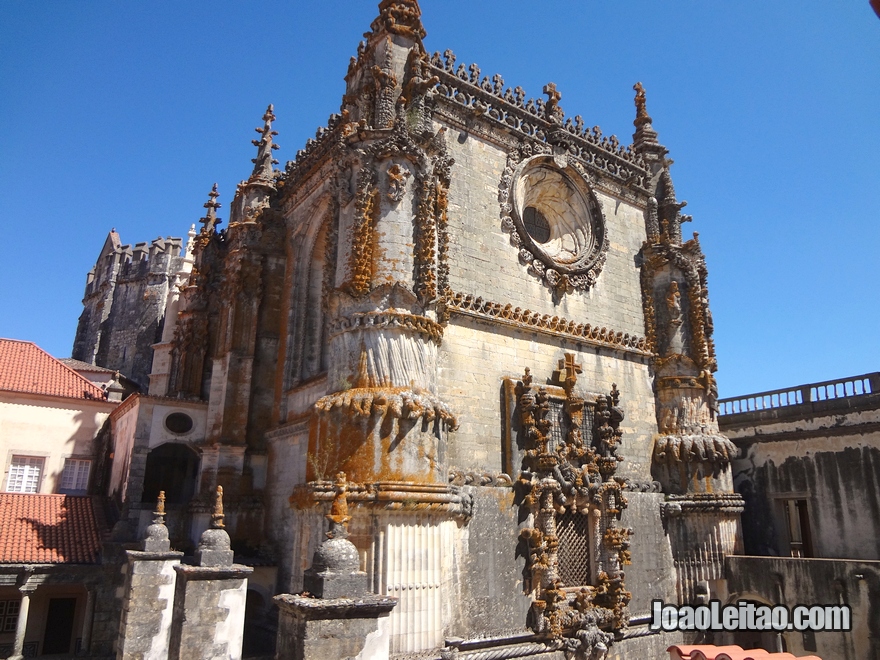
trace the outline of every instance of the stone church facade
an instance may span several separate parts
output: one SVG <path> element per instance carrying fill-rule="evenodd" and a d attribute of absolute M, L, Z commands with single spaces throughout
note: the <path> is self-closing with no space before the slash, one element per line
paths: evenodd
<path fill-rule="evenodd" d="M 166 490 L 169 530 L 178 550 L 194 543 L 209 523 L 212 493 L 223 486 L 227 529 L 240 556 L 258 557 L 267 568 L 250 579 L 266 595 L 297 592 L 323 535 L 338 473 L 345 473 L 351 536 L 373 591 L 399 599 L 389 619 L 392 654 L 418 653 L 482 639 L 515 651 L 531 643 L 536 657 L 659 658 L 674 636 L 648 633 L 650 601 L 693 602 L 720 595 L 725 557 L 740 549 L 742 499 L 734 493 L 729 464 L 736 448 L 718 431 L 714 352 L 706 265 L 696 233 L 687 240 L 668 160 L 647 111 L 645 91 L 637 84 L 634 143 L 626 147 L 563 112 L 560 94 L 551 82 L 536 100 L 446 53 L 427 53 L 417 0 L 381 0 L 378 16 L 349 66 L 341 108 L 283 170 L 276 168 L 273 106 L 263 115 L 252 174 L 235 190 L 225 230 L 220 227 L 216 187 L 188 249 L 172 248 L 159 325 L 129 346 L 153 346 L 148 393 L 128 398 L 112 415 L 113 461 L 107 481 L 132 539 L 149 526 L 158 490 Z M 78 359 L 95 359 L 96 350 L 77 334 Z M 141 296 L 111 311 L 122 316 L 147 299 Z M 98 317 L 88 291 L 83 326 Z"/>

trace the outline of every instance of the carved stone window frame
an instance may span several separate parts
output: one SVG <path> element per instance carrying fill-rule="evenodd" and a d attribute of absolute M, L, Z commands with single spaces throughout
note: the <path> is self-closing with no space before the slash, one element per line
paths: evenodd
<path fill-rule="evenodd" d="M 519 250 L 519 258 L 533 276 L 537 277 L 557 292 L 565 292 L 569 290 L 587 290 L 595 284 L 605 263 L 609 246 L 606 220 L 600 203 L 589 180 L 589 175 L 575 159 L 543 153 L 533 154 L 531 148 L 527 145 L 511 152 L 499 187 L 499 199 L 501 206 L 502 228 L 510 234 L 511 244 Z M 521 181 L 533 171 L 542 168 L 558 174 L 572 194 L 576 196 L 588 217 L 582 219 L 579 228 L 589 239 L 588 243 L 580 248 L 571 260 L 562 260 L 550 253 L 545 245 L 535 240 L 527 230 L 524 215 L 526 207 L 517 189 Z M 548 219 L 552 228 L 554 221 L 552 217 Z"/>

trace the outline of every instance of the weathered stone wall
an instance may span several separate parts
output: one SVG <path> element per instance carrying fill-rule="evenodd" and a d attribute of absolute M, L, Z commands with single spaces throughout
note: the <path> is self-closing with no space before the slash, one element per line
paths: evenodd
<path fill-rule="evenodd" d="M 849 605 L 852 610 L 852 631 L 803 633 L 796 631 L 783 632 L 787 651 L 799 656 L 812 653 L 821 657 L 837 660 L 859 660 L 878 657 L 880 653 L 880 561 L 846 561 L 819 559 L 800 559 L 785 557 L 759 557 L 729 556 L 726 560 L 730 603 L 741 599 L 764 604 L 782 604 L 790 608 L 799 605 Z M 739 643 L 747 633 L 734 633 L 728 641 Z"/>
<path fill-rule="evenodd" d="M 639 274 L 635 259 L 645 240 L 644 210 L 601 191 L 596 191 L 605 220 L 609 246 L 606 261 L 595 284 L 587 291 L 557 296 L 520 261 L 518 248 L 511 244 L 510 234 L 502 230 L 499 191 L 508 153 L 497 145 L 449 126 L 447 143 L 451 156 L 455 159 L 449 188 L 450 284 L 452 291 L 481 297 L 485 300 L 539 312 L 642 337 L 645 333 Z"/>
<path fill-rule="evenodd" d="M 721 416 L 721 427 L 742 449 L 742 454 L 733 464 L 736 488 L 746 501 L 743 529 L 746 553 L 760 555 L 789 555 L 789 539 L 783 507 L 784 500 L 806 500 L 814 557 L 856 559 L 879 559 L 880 555 L 877 539 L 880 533 L 880 395 L 869 394 L 864 396 L 804 404 L 757 412 Z"/>

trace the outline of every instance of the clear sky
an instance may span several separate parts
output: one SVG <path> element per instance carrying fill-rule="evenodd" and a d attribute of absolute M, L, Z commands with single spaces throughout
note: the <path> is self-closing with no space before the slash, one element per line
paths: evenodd
<path fill-rule="evenodd" d="M 484 74 L 502 73 L 507 86 L 519 85 L 536 98 L 549 80 L 558 84 L 563 109 L 629 144 L 633 130 L 633 82 L 643 81 L 655 127 L 670 152 L 675 189 L 695 219 L 684 231 L 698 231 L 708 262 L 722 397 L 879 370 L 878 257 L 880 246 L 880 22 L 865 0 L 712 2 L 637 0 L 598 1 L 422 0 L 427 50 L 453 49 L 461 63 L 478 62 Z M 275 103 L 280 162 L 290 159 L 340 105 L 348 61 L 377 11 L 375 0 L 240 2 L 32 2 L 8 0 L 0 4 L 0 263 L 0 336 L 31 340 L 60 358 L 70 354 L 86 276 L 112 226 L 130 245 L 162 236 L 182 236 L 201 215 L 212 183 L 219 182 L 223 219 L 236 183 L 249 175 L 255 150 L 250 141 L 268 102 Z"/>

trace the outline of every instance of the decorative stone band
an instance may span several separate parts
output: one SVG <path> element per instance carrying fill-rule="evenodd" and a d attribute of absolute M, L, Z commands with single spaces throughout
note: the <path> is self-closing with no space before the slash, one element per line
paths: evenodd
<path fill-rule="evenodd" d="M 714 434 L 708 435 L 668 435 L 660 436 L 655 442 L 653 455 L 654 460 L 660 463 L 689 463 L 693 462 L 708 463 L 721 467 L 725 466 L 738 456 L 739 450 L 733 442 L 725 436 Z"/>
<path fill-rule="evenodd" d="M 737 493 L 693 493 L 686 495 L 669 495 L 666 502 L 661 505 L 661 514 L 664 519 L 685 515 L 702 513 L 740 515 L 744 510 L 744 501 L 741 495 Z"/>
<path fill-rule="evenodd" d="M 465 470 L 457 468 L 451 468 L 449 471 L 449 482 L 455 486 L 475 486 L 498 487 L 511 487 L 513 484 L 511 477 L 505 473 L 470 470 Z"/>
<path fill-rule="evenodd" d="M 458 487 L 399 481 L 383 481 L 375 483 L 348 485 L 347 502 L 379 505 L 386 510 L 397 510 L 411 512 L 436 512 L 466 519 L 470 518 L 473 512 L 473 496 L 460 492 Z M 292 506 L 301 506 L 315 502 L 328 502 L 333 500 L 336 494 L 336 487 L 331 481 L 314 481 L 304 485 L 297 486 L 290 500 Z"/>
<path fill-rule="evenodd" d="M 359 417 L 384 417 L 390 414 L 393 418 L 413 420 L 423 418 L 429 422 L 439 419 L 450 431 L 458 428 L 457 419 L 447 405 L 430 392 L 399 388 L 353 388 L 322 397 L 315 404 L 315 409 L 321 414 L 328 414 L 335 411 Z"/>
<path fill-rule="evenodd" d="M 437 343 L 441 342 L 443 331 L 442 326 L 427 317 L 401 312 L 368 312 L 353 314 L 349 317 L 336 319 L 330 324 L 329 331 L 331 337 L 356 330 L 397 328 L 417 333 Z"/>
<path fill-rule="evenodd" d="M 479 81 L 479 69 L 468 74 L 461 64 L 457 72 L 453 72 L 454 54 L 444 62 L 436 52 L 431 59 L 430 74 L 438 77 L 437 97 L 470 112 L 461 115 L 476 115 L 504 127 L 505 131 L 518 133 L 536 140 L 566 147 L 569 152 L 593 169 L 621 180 L 630 182 L 647 192 L 648 172 L 640 155 L 619 143 L 615 136 L 603 137 L 598 127 L 586 128 L 579 115 L 574 120 L 556 116 L 552 122 L 547 118 L 546 103 L 542 99 L 525 101 L 525 96 L 521 89 L 505 90 L 501 76 L 494 76 L 492 83 L 486 79 Z"/>
<path fill-rule="evenodd" d="M 653 355 L 643 337 L 580 323 L 560 317 L 541 313 L 490 301 L 468 294 L 451 292 L 446 301 L 447 309 L 452 312 L 561 337 L 565 337 L 578 342 L 649 356 Z"/>

